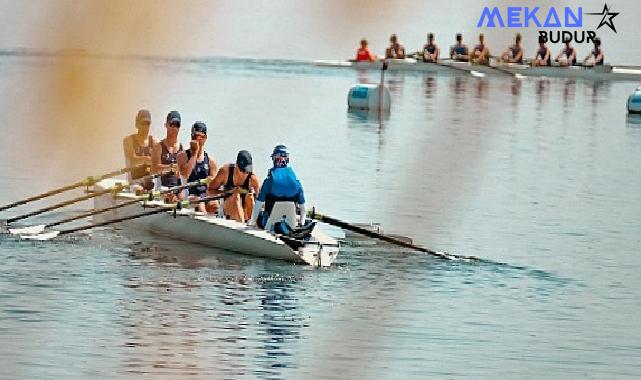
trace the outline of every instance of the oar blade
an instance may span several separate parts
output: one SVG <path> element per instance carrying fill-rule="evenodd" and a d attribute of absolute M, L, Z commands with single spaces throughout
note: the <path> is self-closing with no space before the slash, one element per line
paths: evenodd
<path fill-rule="evenodd" d="M 45 241 L 50 240 L 58 236 L 60 232 L 61 231 L 57 231 L 53 230 L 55 231 L 50 231 L 45 233 L 30 235 L 21 235 L 19 236 L 23 239 L 30 240 Z"/>
<path fill-rule="evenodd" d="M 30 226 L 22 228 L 10 228 L 8 232 L 14 235 L 34 235 L 42 233 L 45 229 L 45 225 L 33 225 L 35 226 Z"/>

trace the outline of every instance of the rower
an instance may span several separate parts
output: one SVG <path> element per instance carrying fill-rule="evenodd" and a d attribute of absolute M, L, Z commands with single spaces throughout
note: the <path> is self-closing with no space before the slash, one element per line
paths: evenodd
<path fill-rule="evenodd" d="M 277 145 L 274 149 L 271 155 L 273 166 L 268 172 L 267 177 L 263 182 L 250 220 L 247 224 L 252 225 L 257 224 L 268 231 L 271 231 L 274 223 L 284 220 L 292 227 L 303 225 L 306 217 L 304 193 L 303 188 L 294 171 L 289 165 L 289 153 L 287 147 L 283 145 Z M 259 214 L 264 204 L 264 211 L 259 219 Z M 296 204 L 300 207 L 296 216 Z"/>
<path fill-rule="evenodd" d="M 151 169 L 153 174 L 165 173 L 160 176 L 160 185 L 164 187 L 173 187 L 182 184 L 178 175 L 176 166 L 178 153 L 183 151 L 183 147 L 178 141 L 178 135 L 181 124 L 181 119 L 180 114 L 176 111 L 172 111 L 167 115 L 165 124 L 166 132 L 166 137 L 153 147 L 151 160 L 152 164 Z M 173 194 L 170 193 L 166 198 L 166 202 L 173 202 L 177 199 L 183 199 L 182 192 L 177 192 Z"/>
<path fill-rule="evenodd" d="M 253 212 L 255 201 L 255 195 L 258 194 L 260 187 L 260 182 L 257 176 L 253 173 L 252 158 L 251 154 L 247 150 L 242 150 L 238 152 L 235 164 L 227 164 L 220 168 L 213 180 L 209 183 L 208 192 L 211 195 L 219 194 L 223 191 L 227 192 L 232 191 L 231 195 L 224 198 L 222 210 L 225 217 L 236 221 L 245 223 L 249 219 Z"/>
<path fill-rule="evenodd" d="M 484 34 L 480 32 L 479 37 L 479 44 L 475 46 L 473 50 L 471 55 L 471 59 L 472 63 L 480 65 L 489 65 L 489 61 L 490 53 L 488 47 L 484 43 Z"/>
<path fill-rule="evenodd" d="M 540 35 L 538 39 L 539 45 L 535 58 L 532 62 L 532 66 L 551 66 L 551 49 L 546 46 L 546 38 Z"/>
<path fill-rule="evenodd" d="M 461 33 L 456 33 L 456 41 L 455 45 L 451 46 L 450 51 L 450 58 L 457 61 L 462 62 L 469 62 L 469 51 L 467 45 L 463 44 L 462 35 Z"/>
<path fill-rule="evenodd" d="M 427 62 L 436 63 L 438 62 L 438 58 L 440 54 L 440 50 L 438 46 L 434 43 L 434 34 L 430 32 L 427 36 L 427 43 L 424 45 L 422 54 L 423 56 L 423 62 Z"/>
<path fill-rule="evenodd" d="M 522 38 L 520 33 L 517 33 L 515 37 L 515 44 L 510 46 L 506 51 L 504 51 L 501 57 L 503 62 L 509 63 L 513 63 L 522 64 L 523 62 L 523 50 L 521 46 L 521 40 Z"/>
<path fill-rule="evenodd" d="M 215 175 L 217 168 L 215 160 L 208 155 L 204 148 L 207 137 L 207 127 L 205 123 L 198 121 L 193 124 L 191 131 L 191 139 L 189 150 L 178 152 L 176 159 L 178 168 L 182 178 L 187 178 L 188 183 L 211 178 Z M 188 193 L 191 199 L 202 198 L 207 197 L 207 185 L 203 184 L 198 186 L 190 187 Z M 210 201 L 205 206 L 204 202 L 197 203 L 196 210 L 202 212 L 209 212 L 213 213 L 217 211 L 219 204 L 215 201 Z"/>
<path fill-rule="evenodd" d="M 584 60 L 584 66 L 600 66 L 604 65 L 604 52 L 601 46 L 601 41 L 598 37 L 593 39 L 594 45 L 594 49 L 590 53 Z"/>
<path fill-rule="evenodd" d="M 360 48 L 357 50 L 356 59 L 357 62 L 366 61 L 372 62 L 377 60 L 377 57 L 369 50 L 368 46 L 368 42 L 367 40 L 363 38 L 360 42 Z"/>
<path fill-rule="evenodd" d="M 556 61 L 562 66 L 571 66 L 576 65 L 576 52 L 575 48 L 571 46 L 571 41 L 567 40 L 565 43 L 565 47 L 561 50 L 559 54 L 556 58 Z"/>
<path fill-rule="evenodd" d="M 137 114 L 135 121 L 135 126 L 138 132 L 128 136 L 123 139 L 123 146 L 126 164 L 127 167 L 136 167 L 128 175 L 128 182 L 142 178 L 149 174 L 151 162 L 151 154 L 153 146 L 159 141 L 149 134 L 151 123 L 151 116 L 149 111 L 145 109 L 140 109 Z M 141 186 L 135 185 L 134 190 L 144 189 L 149 190 L 153 189 L 154 185 L 153 180 L 148 179 Z M 137 167 L 140 165 L 148 165 L 148 167 L 144 168 Z"/>
<path fill-rule="evenodd" d="M 404 59 L 406 54 L 405 49 L 398 41 L 398 38 L 396 34 L 392 34 L 390 37 L 390 46 L 386 49 L 385 58 L 390 59 Z"/>

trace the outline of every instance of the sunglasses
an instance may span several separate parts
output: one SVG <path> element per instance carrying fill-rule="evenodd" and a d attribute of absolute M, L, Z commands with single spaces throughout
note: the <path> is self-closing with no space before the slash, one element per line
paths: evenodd
<path fill-rule="evenodd" d="M 173 122 L 169 124 L 170 127 L 175 128 L 180 128 L 180 123 L 178 122 Z"/>
<path fill-rule="evenodd" d="M 207 136 L 206 134 L 202 133 L 194 133 L 196 134 L 192 134 L 192 139 L 201 138 L 206 138 Z"/>

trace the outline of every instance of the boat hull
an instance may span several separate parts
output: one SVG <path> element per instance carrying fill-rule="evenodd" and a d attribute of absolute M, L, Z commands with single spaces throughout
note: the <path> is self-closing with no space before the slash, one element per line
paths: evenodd
<path fill-rule="evenodd" d="M 287 261 L 295 263 L 316 266 L 330 266 L 335 260 L 338 254 L 339 248 L 338 242 L 333 238 L 315 228 L 310 239 L 304 241 L 301 247 L 294 249 L 287 244 L 278 236 L 263 230 L 248 226 L 245 224 L 211 215 L 206 215 L 190 209 L 184 209 L 176 212 L 168 211 L 132 220 L 126 222 L 126 227 L 133 231 L 140 228 L 159 235 L 250 256 Z M 145 207 L 138 203 L 127 206 L 105 213 L 94 216 L 94 222 L 100 222 L 142 213 L 163 205 L 160 201 L 152 201 Z M 107 207 L 136 198 L 131 193 L 120 193 L 115 196 L 107 195 L 95 198 L 94 205 L 96 209 Z M 112 184 L 110 180 L 97 184 L 96 189 L 109 188 Z"/>

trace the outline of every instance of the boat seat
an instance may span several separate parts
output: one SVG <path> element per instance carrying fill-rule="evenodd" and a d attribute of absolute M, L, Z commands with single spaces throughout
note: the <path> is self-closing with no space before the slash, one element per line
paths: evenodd
<path fill-rule="evenodd" d="M 276 202 L 273 207 L 264 229 L 267 231 L 272 231 L 275 223 L 283 220 L 283 217 L 287 223 L 291 226 L 296 226 L 297 224 L 296 220 L 297 216 L 296 210 L 296 206 L 294 202 Z"/>

